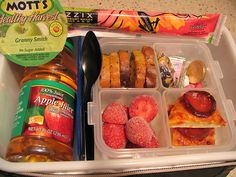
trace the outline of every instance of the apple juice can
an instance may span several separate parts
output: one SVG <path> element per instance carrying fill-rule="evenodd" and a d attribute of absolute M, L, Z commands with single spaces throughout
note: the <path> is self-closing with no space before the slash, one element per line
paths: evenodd
<path fill-rule="evenodd" d="M 63 161 L 73 160 L 73 152 L 72 148 L 75 107 L 76 89 L 77 91 L 76 78 L 76 65 L 72 55 L 73 47 L 72 41 L 68 40 L 62 52 L 54 59 L 48 63 L 37 67 L 29 67 L 25 68 L 24 78 L 21 81 L 21 91 L 19 95 L 19 99 L 14 123 L 12 131 L 12 137 L 7 150 L 6 159 L 10 161 L 27 162 Z"/>

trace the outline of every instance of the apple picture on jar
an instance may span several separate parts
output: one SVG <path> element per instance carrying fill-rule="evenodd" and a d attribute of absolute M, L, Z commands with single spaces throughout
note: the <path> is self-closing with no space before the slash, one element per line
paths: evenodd
<path fill-rule="evenodd" d="M 73 129 L 73 115 L 72 115 L 65 110 L 66 109 L 61 108 L 62 102 L 57 105 L 53 105 L 51 104 L 46 106 L 44 113 L 45 120 L 48 127 L 50 129 L 53 131 L 53 137 L 58 140 L 67 144 L 70 144 L 72 139 Z"/>
<path fill-rule="evenodd" d="M 27 22 L 24 24 L 16 23 L 10 26 L 7 31 L 6 34 L 7 39 L 9 37 L 16 37 L 14 36 L 27 37 L 40 35 L 42 34 L 40 29 L 36 24 Z"/>

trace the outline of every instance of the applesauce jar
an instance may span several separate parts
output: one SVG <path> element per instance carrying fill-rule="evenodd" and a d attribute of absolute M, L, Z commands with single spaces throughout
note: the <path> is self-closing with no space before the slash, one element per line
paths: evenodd
<path fill-rule="evenodd" d="M 12 137 L 7 149 L 6 158 L 7 160 L 17 162 L 34 162 L 57 161 L 66 161 L 73 160 L 73 154 L 72 147 L 74 123 L 76 91 L 77 87 L 76 82 L 76 73 L 77 73 L 75 60 L 72 58 L 73 44 L 72 40 L 67 39 L 65 46 L 62 52 L 58 54 L 58 56 L 46 64 L 35 67 L 25 67 L 24 76 L 20 83 L 21 87 L 21 91 L 19 95 L 19 99 L 15 118 L 12 131 Z"/>

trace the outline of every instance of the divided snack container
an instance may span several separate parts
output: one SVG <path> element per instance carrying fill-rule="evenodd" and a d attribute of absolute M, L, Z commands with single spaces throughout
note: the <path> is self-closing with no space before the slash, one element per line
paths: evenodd
<path fill-rule="evenodd" d="M 185 59 L 182 69 L 186 69 L 186 67 L 191 61 L 195 60 L 199 60 L 203 62 L 205 64 L 206 68 L 206 72 L 205 77 L 202 83 L 204 87 L 211 88 L 215 88 L 215 84 L 218 84 L 220 79 L 223 77 L 222 74 L 219 64 L 215 61 L 213 61 L 211 54 L 209 50 L 204 43 L 193 43 L 189 42 L 189 43 L 179 41 L 179 42 L 168 41 L 164 41 L 162 42 L 158 42 L 153 44 L 153 47 L 156 52 L 163 51 L 166 56 L 175 58 L 176 56 Z M 164 87 L 161 81 L 160 86 L 164 89 L 169 89 L 165 87 Z M 160 73 L 159 76 L 160 78 Z"/>
<path fill-rule="evenodd" d="M 233 121 L 228 117 L 233 114 L 228 108 L 220 81 L 223 76 L 219 65 L 217 61 L 214 61 L 208 48 L 205 44 L 194 41 L 188 41 L 164 39 L 152 39 L 148 38 L 144 39 L 134 38 L 136 39 L 118 38 L 101 38 L 99 41 L 102 53 L 107 54 L 121 50 L 127 50 L 130 55 L 133 50 L 142 50 L 142 46 L 149 46 L 153 48 L 156 56 L 154 58 L 157 71 L 157 79 L 155 88 L 101 88 L 99 82 L 96 83 L 93 90 L 93 102 L 89 104 L 90 116 L 90 122 L 89 123 L 95 127 L 95 142 L 98 148 L 102 153 L 111 158 L 135 158 L 160 156 L 181 154 L 202 153 L 225 150 L 229 150 L 233 148 L 235 144 L 235 129 Z M 180 146 L 176 147 L 172 145 L 170 128 L 168 124 L 168 107 L 174 104 L 175 102 L 181 95 L 190 90 L 203 90 L 212 94 L 216 101 L 216 108 L 227 123 L 225 127 L 216 128 L 216 145 L 211 145 Z M 150 95 L 158 102 L 158 115 L 149 123 L 155 134 L 159 142 L 159 148 L 128 148 L 114 149 L 107 146 L 103 138 L 102 129 L 102 112 L 109 103 L 116 102 L 129 106 L 132 99 L 139 95 Z M 192 89 L 188 88 L 168 88 L 164 87 L 161 81 L 161 76 L 157 59 L 157 53 L 160 51 L 164 52 L 166 56 L 176 56 L 185 58 L 187 63 L 193 60 L 200 60 L 206 65 L 206 74 L 203 82 L 205 87 Z"/>
<path fill-rule="evenodd" d="M 109 89 L 104 90 L 100 90 L 98 94 L 98 103 L 99 107 L 97 107 L 96 111 L 94 110 L 95 115 L 89 115 L 94 119 L 90 121 L 95 124 L 95 142 L 99 149 L 106 154 L 114 158 L 119 157 L 119 158 L 124 157 L 124 158 L 131 157 L 148 156 L 148 153 L 152 153 L 152 156 L 155 156 L 161 153 L 162 149 L 164 149 L 169 146 L 169 141 L 165 139 L 168 138 L 166 126 L 166 121 L 163 114 L 160 110 L 162 106 L 162 102 L 160 102 L 161 98 L 161 94 L 157 91 L 151 90 L 142 90 L 134 89 L 130 90 L 126 89 L 121 90 L 117 89 L 115 90 Z M 141 94 L 146 95 L 152 96 L 157 101 L 159 112 L 150 124 L 151 124 L 151 127 L 156 127 L 153 129 L 157 137 L 160 144 L 159 150 L 160 152 L 156 151 L 156 149 L 145 148 L 131 149 L 133 148 L 117 149 L 113 149 L 107 146 L 104 141 L 102 137 L 102 123 L 101 114 L 105 107 L 109 104 L 113 102 L 118 102 L 125 105 L 130 105 L 132 99 Z"/>
<path fill-rule="evenodd" d="M 216 110 L 220 112 L 221 115 L 227 123 L 225 127 L 219 127 L 215 128 L 215 141 L 216 139 L 215 145 L 204 145 L 186 146 L 182 146 L 174 147 L 173 151 L 175 151 L 179 153 L 191 153 L 208 152 L 224 150 L 228 150 L 232 149 L 235 145 L 235 140 L 234 142 L 235 136 L 235 129 L 233 121 L 228 117 L 228 112 L 226 111 L 227 107 L 226 107 L 225 103 L 222 102 L 222 98 L 217 89 L 214 89 L 210 88 L 212 89 L 201 89 L 199 90 L 206 91 L 209 93 L 215 98 L 216 102 Z M 169 105 L 173 105 L 180 96 L 185 92 L 192 89 L 178 89 L 176 90 L 167 90 L 163 92 L 163 95 L 164 105 L 168 106 Z M 164 107 L 166 114 L 168 110 L 168 107 Z M 168 119 L 168 115 L 166 115 L 167 120 Z M 170 130 L 169 126 L 167 130 Z"/>
<path fill-rule="evenodd" d="M 191 60 L 196 59 L 203 60 L 207 67 L 207 73 L 204 82 L 207 86 L 201 89 L 208 91 L 215 97 L 218 108 L 222 116 L 227 122 L 226 127 L 217 129 L 217 141 L 216 145 L 210 146 L 184 147 L 172 147 L 171 143 L 170 130 L 167 123 L 167 114 L 168 104 L 175 102 L 177 97 L 184 92 L 192 89 L 174 88 L 166 88 L 162 86 L 159 73 L 159 69 L 157 66 L 158 74 L 157 81 L 158 85 L 154 88 L 145 88 L 141 89 L 135 88 L 101 88 L 98 81 L 93 88 L 93 101 L 88 104 L 88 112 L 89 124 L 94 125 L 95 149 L 95 161 L 89 161 L 51 162 L 35 163 L 19 163 L 9 162 L 4 159 L 7 146 L 10 140 L 12 125 L 17 104 L 17 99 L 19 91 L 19 87 L 18 83 L 22 72 L 22 68 L 15 65 L 0 56 L 0 110 L 1 114 L 0 119 L 0 170 L 22 173 L 33 174 L 53 174 L 57 176 L 64 174 L 105 174 L 110 176 L 119 174 L 120 176 L 141 173 L 152 173 L 201 168 L 231 165 L 236 165 L 235 126 L 236 115 L 234 109 L 236 105 L 235 82 L 236 53 L 234 42 L 228 30 L 225 27 L 219 46 L 206 45 L 200 42 L 192 40 L 185 40 L 177 38 L 152 37 L 135 37 L 129 38 L 120 36 L 119 38 L 107 38 L 98 33 L 100 45 L 103 53 L 107 53 L 113 50 L 116 51 L 122 49 L 131 51 L 135 49 L 141 50 L 141 46 L 148 45 L 154 48 L 157 53 L 160 49 L 168 56 L 181 56 Z M 118 100 L 125 104 L 129 104 L 131 99 L 140 94 L 145 94 L 153 96 L 158 102 L 159 111 L 157 117 L 150 123 L 160 141 L 160 148 L 124 149 L 117 150 L 109 148 L 104 142 L 102 136 L 101 123 L 101 114 L 105 106 L 112 101 Z M 155 57 L 156 66 L 158 64 Z"/>

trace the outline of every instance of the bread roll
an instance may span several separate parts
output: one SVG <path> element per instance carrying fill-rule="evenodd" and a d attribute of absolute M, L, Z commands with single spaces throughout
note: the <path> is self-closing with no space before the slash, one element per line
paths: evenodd
<path fill-rule="evenodd" d="M 107 55 L 103 55 L 102 58 L 102 66 L 100 76 L 100 86 L 103 88 L 109 88 L 110 86 L 110 79 L 111 81 L 110 76 L 110 57 Z"/>
<path fill-rule="evenodd" d="M 154 54 L 155 56 L 153 48 L 146 46 L 145 45 L 142 49 L 142 51 L 146 60 L 146 74 L 145 83 L 145 87 L 150 88 L 154 88 L 156 86 L 156 82 L 157 72 L 154 60 Z"/>
<path fill-rule="evenodd" d="M 110 55 L 110 70 L 111 84 L 111 88 L 116 88 L 121 87 L 120 80 L 120 66 L 119 57 L 117 52 L 112 52 Z"/>
<path fill-rule="evenodd" d="M 118 52 L 120 64 L 120 76 L 121 86 L 124 87 L 129 87 L 130 85 L 130 61 L 128 51 L 122 50 L 121 50 Z"/>
<path fill-rule="evenodd" d="M 144 56 L 142 52 L 138 50 L 136 50 L 132 52 L 131 57 L 131 65 L 130 63 L 131 69 L 131 77 L 130 75 L 131 83 L 132 87 L 138 88 L 142 88 L 144 87 L 146 72 L 146 62 Z"/>

